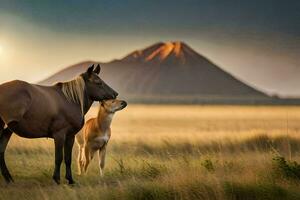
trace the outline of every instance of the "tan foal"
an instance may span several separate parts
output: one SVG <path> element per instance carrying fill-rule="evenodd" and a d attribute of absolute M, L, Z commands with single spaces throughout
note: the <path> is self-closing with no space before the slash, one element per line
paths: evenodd
<path fill-rule="evenodd" d="M 99 159 L 99 163 L 100 173 L 102 177 L 104 167 L 105 165 L 106 147 L 111 135 L 111 129 L 110 127 L 114 113 L 117 111 L 121 110 L 127 106 L 127 104 L 125 101 L 117 100 L 106 100 L 99 103 L 100 104 L 97 118 L 89 119 L 81 130 L 76 136 L 76 141 L 79 147 L 78 164 L 79 174 L 85 173 L 87 172 L 87 168 L 94 155 L 96 151 L 98 151 Z"/>

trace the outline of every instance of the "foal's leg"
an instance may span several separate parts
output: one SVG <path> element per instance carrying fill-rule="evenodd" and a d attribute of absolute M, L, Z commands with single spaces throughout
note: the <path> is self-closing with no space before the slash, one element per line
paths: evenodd
<path fill-rule="evenodd" d="M 83 169 L 85 173 L 87 172 L 87 168 L 89 164 L 91 158 L 90 153 L 91 153 L 89 148 L 86 144 L 84 147 L 84 158 Z"/>
<path fill-rule="evenodd" d="M 10 174 L 5 162 L 5 158 L 4 154 L 9 140 L 12 134 L 12 131 L 7 128 L 5 129 L 0 131 L 0 164 L 1 172 L 4 178 L 7 183 L 12 182 L 13 182 L 12 176 Z"/>
<path fill-rule="evenodd" d="M 84 172 L 85 159 L 85 155 L 83 154 L 85 154 L 84 150 L 85 152 L 84 147 L 82 147 L 81 152 L 81 157 L 80 166 L 81 174 L 85 173 Z"/>
<path fill-rule="evenodd" d="M 82 174 L 83 160 L 83 149 L 82 145 L 78 145 L 79 149 L 78 158 L 77 162 L 78 164 L 78 172 L 80 176 Z"/>
<path fill-rule="evenodd" d="M 55 151 L 55 168 L 53 176 L 54 181 L 58 184 L 60 184 L 60 168 L 63 158 L 63 148 L 65 140 L 65 134 L 61 132 L 54 135 Z"/>
<path fill-rule="evenodd" d="M 104 147 L 101 149 L 100 149 L 98 153 L 99 157 L 99 165 L 100 175 L 103 176 L 103 172 L 105 165 L 106 150 L 106 146 Z"/>
<path fill-rule="evenodd" d="M 75 138 L 75 135 L 68 135 L 65 141 L 64 150 L 64 157 L 66 168 L 66 174 L 65 178 L 69 181 L 69 184 L 73 184 L 75 183 L 72 177 L 71 163 L 72 161 L 72 150 Z"/>

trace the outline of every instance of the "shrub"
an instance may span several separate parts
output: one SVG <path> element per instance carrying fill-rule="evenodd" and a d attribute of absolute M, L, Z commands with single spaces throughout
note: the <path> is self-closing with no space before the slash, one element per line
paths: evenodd
<path fill-rule="evenodd" d="M 279 155 L 277 155 L 273 157 L 273 165 L 274 173 L 277 177 L 278 176 L 282 177 L 286 179 L 295 180 L 299 181 L 300 179 L 300 165 L 295 161 L 286 161 L 285 158 Z"/>
<path fill-rule="evenodd" d="M 215 170 L 215 168 L 212 161 L 209 159 L 204 160 L 202 163 L 201 161 L 201 166 L 205 168 L 208 172 L 214 172 Z"/>

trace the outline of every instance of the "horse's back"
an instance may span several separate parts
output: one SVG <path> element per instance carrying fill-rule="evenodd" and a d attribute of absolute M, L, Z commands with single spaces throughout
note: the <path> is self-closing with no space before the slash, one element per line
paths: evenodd
<path fill-rule="evenodd" d="M 0 85 L 0 115 L 2 119 L 6 124 L 17 119 L 26 112 L 26 109 L 30 106 L 31 100 L 30 94 L 28 91 L 29 84 L 23 81 L 15 80 L 16 81 L 11 81 Z"/>
<path fill-rule="evenodd" d="M 35 113 L 41 113 L 39 112 L 47 113 L 57 111 L 55 101 L 50 100 L 55 96 L 55 92 L 51 88 L 30 84 L 24 81 L 15 80 L 15 81 L 8 82 L 0 85 L 0 115 L 7 125 L 10 121 L 18 121 L 29 109 Z"/>
<path fill-rule="evenodd" d="M 13 98 L 17 98 L 19 96 L 24 95 L 24 91 L 25 93 L 30 84 L 24 81 L 16 80 L 13 81 L 7 82 L 0 85 L 0 100 L 4 99 L 5 100 L 9 99 L 10 100 L 16 100 Z M 2 103 L 1 101 L 0 103 Z"/>

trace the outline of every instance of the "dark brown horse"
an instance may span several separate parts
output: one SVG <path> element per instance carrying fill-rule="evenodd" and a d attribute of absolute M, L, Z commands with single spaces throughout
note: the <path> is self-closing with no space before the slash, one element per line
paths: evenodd
<path fill-rule="evenodd" d="M 75 135 L 82 127 L 84 123 L 84 116 L 92 105 L 93 101 L 101 101 L 107 99 L 114 99 L 118 94 L 103 81 L 99 78 L 100 68 L 99 64 L 95 69 L 93 64 L 87 71 L 71 81 L 62 83 L 58 83 L 49 87 L 31 84 L 18 80 L 5 83 L 0 86 L 0 164 L 1 172 L 7 183 L 13 181 L 5 162 L 4 155 L 7 144 L 13 132 L 22 137 L 27 138 L 40 138 L 45 137 L 54 139 L 55 147 L 55 168 L 53 178 L 58 185 L 60 182 L 60 167 L 64 156 L 66 168 L 66 177 L 70 185 L 74 183 L 72 176 L 71 165 L 72 151 Z"/>

